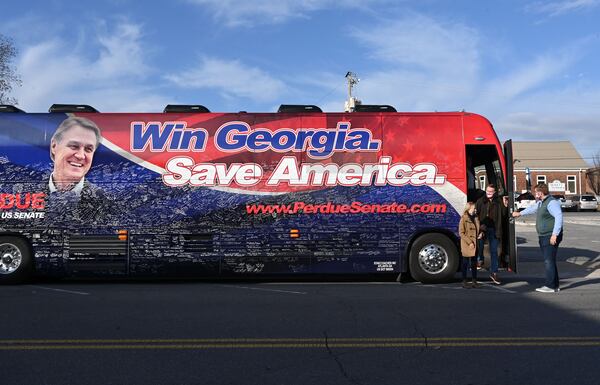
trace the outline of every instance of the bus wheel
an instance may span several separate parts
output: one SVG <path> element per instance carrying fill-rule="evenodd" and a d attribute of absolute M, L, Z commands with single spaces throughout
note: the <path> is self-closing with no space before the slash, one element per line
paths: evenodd
<path fill-rule="evenodd" d="M 30 277 L 32 271 L 33 265 L 32 257 L 28 243 L 22 238 L 10 236 L 4 236 L 0 238 L 0 284 L 10 284 L 21 283 Z"/>
<path fill-rule="evenodd" d="M 411 274 L 415 280 L 425 283 L 433 283 L 446 282 L 453 279 L 458 267 L 459 257 L 457 249 L 453 242 L 447 236 L 440 234 L 426 234 L 419 237 L 413 244 L 410 251 L 409 261 Z"/>

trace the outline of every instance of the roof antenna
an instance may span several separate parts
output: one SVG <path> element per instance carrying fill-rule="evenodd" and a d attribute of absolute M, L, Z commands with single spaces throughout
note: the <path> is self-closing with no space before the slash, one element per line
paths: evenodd
<path fill-rule="evenodd" d="M 348 71 L 345 77 L 348 83 L 348 99 L 344 105 L 344 112 L 354 112 L 356 105 L 360 105 L 362 102 L 356 98 L 352 96 L 352 89 L 360 80 L 354 72 Z"/>

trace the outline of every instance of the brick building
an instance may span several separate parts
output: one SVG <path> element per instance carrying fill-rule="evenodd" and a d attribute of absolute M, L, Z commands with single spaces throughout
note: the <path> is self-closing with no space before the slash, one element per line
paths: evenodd
<path fill-rule="evenodd" d="M 592 192 L 591 186 L 589 186 L 586 172 L 590 167 L 577 151 L 570 141 L 565 141 L 537 142 L 513 142 L 514 166 L 514 191 L 523 192 L 527 191 L 526 177 L 528 170 L 532 187 L 540 182 L 548 183 L 551 194 L 572 195 Z"/>

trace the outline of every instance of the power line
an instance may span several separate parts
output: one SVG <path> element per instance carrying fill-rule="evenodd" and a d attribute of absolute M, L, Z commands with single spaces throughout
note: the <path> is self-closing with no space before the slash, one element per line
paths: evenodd
<path fill-rule="evenodd" d="M 529 158 L 517 157 L 519 158 L 514 158 L 521 161 L 526 160 L 574 160 L 593 159 L 596 157 L 584 157 L 564 158 Z"/>
<path fill-rule="evenodd" d="M 317 100 L 316 104 L 318 104 L 326 98 L 330 96 L 332 94 L 342 86 L 345 84 L 343 83 L 339 83 L 341 84 L 336 85 L 331 91 L 321 98 L 322 99 Z"/>

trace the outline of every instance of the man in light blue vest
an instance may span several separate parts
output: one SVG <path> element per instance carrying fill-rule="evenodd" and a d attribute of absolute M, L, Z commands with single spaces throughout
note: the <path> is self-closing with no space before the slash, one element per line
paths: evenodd
<path fill-rule="evenodd" d="M 539 239 L 539 243 L 544 259 L 546 282 L 544 286 L 536 289 L 536 291 L 546 293 L 554 293 L 560 291 L 558 273 L 556 261 L 557 250 L 563 236 L 562 228 L 563 220 L 560 202 L 549 195 L 548 186 L 544 183 L 540 183 L 534 187 L 534 195 L 537 201 L 536 204 L 530 206 L 520 212 L 513 212 L 513 217 L 518 217 L 522 215 L 529 215 L 537 212 L 536 227 Z"/>

